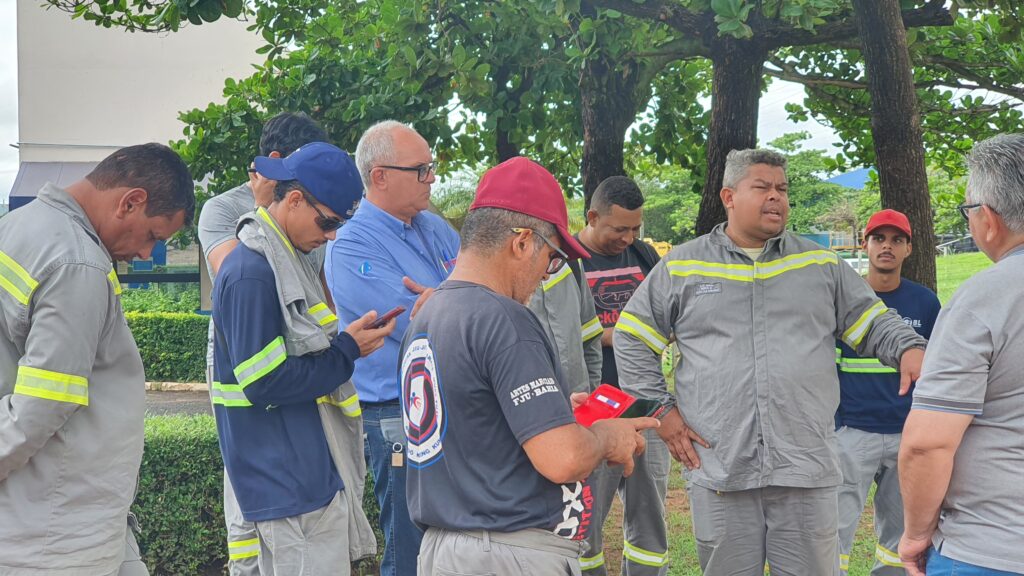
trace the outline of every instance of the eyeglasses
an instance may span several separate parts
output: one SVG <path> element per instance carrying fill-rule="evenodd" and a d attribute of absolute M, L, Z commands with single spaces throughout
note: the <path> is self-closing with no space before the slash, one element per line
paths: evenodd
<path fill-rule="evenodd" d="M 335 231 L 343 225 L 345 221 L 339 218 L 326 216 L 316 205 L 311 199 L 304 194 L 303 196 L 306 202 L 315 210 L 318 215 L 315 219 L 315 221 L 322 231 L 327 232 Z"/>
<path fill-rule="evenodd" d="M 519 234 L 528 229 L 541 239 L 543 242 L 555 252 L 550 255 L 548 266 L 546 270 L 546 274 L 551 275 L 555 274 L 564 266 L 568 259 L 568 255 L 545 237 L 531 228 L 524 228 L 514 227 L 510 229 L 514 234 Z"/>
<path fill-rule="evenodd" d="M 969 221 L 969 211 L 973 209 L 979 208 L 984 205 L 981 203 L 975 203 L 973 204 L 963 204 L 958 206 L 958 209 L 965 221 Z"/>
<path fill-rule="evenodd" d="M 431 162 L 410 167 L 405 166 L 383 165 L 375 166 L 378 168 L 389 169 L 417 173 L 417 180 L 420 182 L 425 182 L 430 176 L 436 172 L 437 164 L 436 160 Z"/>

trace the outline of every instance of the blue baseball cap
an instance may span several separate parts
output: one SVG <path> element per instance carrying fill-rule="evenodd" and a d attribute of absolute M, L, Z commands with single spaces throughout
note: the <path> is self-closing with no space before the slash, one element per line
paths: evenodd
<path fill-rule="evenodd" d="M 354 162 L 346 152 L 331 144 L 323 142 L 314 142 L 302 146 L 284 158 L 256 157 L 254 163 L 257 172 L 266 178 L 279 181 L 288 180 L 297 180 L 319 202 L 329 208 L 345 221 L 352 216 L 362 196 L 363 185 Z"/>

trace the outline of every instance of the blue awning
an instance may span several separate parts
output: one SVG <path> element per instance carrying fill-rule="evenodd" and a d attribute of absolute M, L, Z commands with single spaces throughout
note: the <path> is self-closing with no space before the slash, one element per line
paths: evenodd
<path fill-rule="evenodd" d="M 48 181 L 58 186 L 64 187 L 80 180 L 96 166 L 99 162 L 22 162 L 12 188 L 9 200 L 10 210 L 13 210 L 30 202 Z"/>

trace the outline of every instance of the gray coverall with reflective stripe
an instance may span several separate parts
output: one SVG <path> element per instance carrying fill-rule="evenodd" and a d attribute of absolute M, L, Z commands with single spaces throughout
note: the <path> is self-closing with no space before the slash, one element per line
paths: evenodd
<path fill-rule="evenodd" d="M 562 369 L 568 381 L 571 392 L 590 392 L 600 384 L 602 360 L 600 337 L 603 332 L 588 284 L 581 273 L 579 279 L 575 278 L 570 265 L 566 263 L 559 272 L 551 276 L 538 287 L 529 303 L 530 310 L 534 312 L 558 353 Z"/>
<path fill-rule="evenodd" d="M 112 269 L 111 259 L 81 207 L 63 190 L 48 183 L 33 202 L 0 219 L 0 522 L 0 573 L 22 575 L 116 574 L 125 555 L 126 521 L 142 457 L 145 402 L 143 363 L 120 306 L 120 285 Z"/>
<path fill-rule="evenodd" d="M 817 488 L 838 486 L 841 480 L 833 420 L 839 399 L 834 340 L 840 337 L 861 355 L 877 357 L 889 366 L 898 366 L 903 352 L 912 347 L 924 347 L 925 341 L 882 303 L 862 278 L 834 253 L 788 232 L 769 240 L 756 263 L 738 248 L 719 225 L 711 233 L 674 248 L 652 271 L 631 298 L 617 324 L 613 340 L 622 388 L 643 397 L 669 398 L 659 356 L 674 332 L 681 355 L 681 368 L 674 373 L 677 405 L 690 426 L 711 444 L 710 450 L 696 445 L 702 467 L 686 473 L 689 483 L 715 491 L 739 491 L 770 487 Z"/>

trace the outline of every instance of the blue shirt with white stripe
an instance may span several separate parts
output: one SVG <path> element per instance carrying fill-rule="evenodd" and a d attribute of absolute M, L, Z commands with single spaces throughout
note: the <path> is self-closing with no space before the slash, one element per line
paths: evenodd
<path fill-rule="evenodd" d="M 837 367 L 839 371 L 840 391 L 840 404 L 836 416 L 836 427 L 845 426 L 874 433 L 891 434 L 900 433 L 911 408 L 912 393 L 899 397 L 900 371 L 882 365 L 877 359 L 859 357 L 851 348 L 837 339 Z M 922 285 L 902 277 L 900 284 L 893 292 L 875 292 L 887 307 L 895 310 L 909 326 L 926 339 L 930 337 L 935 321 L 940 309 L 940 303 L 934 292 Z"/>

